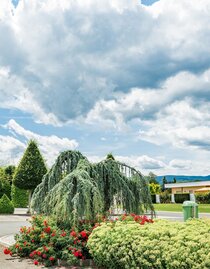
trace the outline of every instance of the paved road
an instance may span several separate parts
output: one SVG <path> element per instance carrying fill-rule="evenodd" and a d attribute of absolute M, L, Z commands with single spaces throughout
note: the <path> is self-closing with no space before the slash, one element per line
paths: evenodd
<path fill-rule="evenodd" d="M 181 212 L 172 212 L 160 211 L 156 211 L 157 217 L 158 218 L 172 220 L 179 221 L 183 221 L 183 213 Z M 199 213 L 199 217 L 202 218 L 210 218 L 210 213 Z"/>
<path fill-rule="evenodd" d="M 6 235 L 17 233 L 19 232 L 21 226 L 28 226 L 31 224 L 26 220 L 30 218 L 26 216 L 7 215 L 0 215 L 0 237 Z"/>

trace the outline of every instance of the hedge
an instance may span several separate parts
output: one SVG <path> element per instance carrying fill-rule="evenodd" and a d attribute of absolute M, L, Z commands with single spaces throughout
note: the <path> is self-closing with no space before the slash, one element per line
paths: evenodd
<path fill-rule="evenodd" d="M 174 195 L 175 199 L 175 202 L 178 203 L 183 203 L 185 201 L 189 201 L 190 199 L 190 194 L 188 193 L 184 193 L 186 194 L 176 194 Z"/>
<path fill-rule="evenodd" d="M 96 264 L 109 269 L 152 269 L 156 268 L 161 269 L 184 269 L 188 268 L 195 269 L 210 269 L 210 238 L 209 234 L 210 226 L 210 220 L 191 220 L 184 223 L 173 222 L 164 220 L 157 220 L 154 224 L 140 225 L 134 222 L 126 223 L 118 222 L 114 225 L 109 223 L 96 228 L 89 237 L 88 244 L 89 251 L 93 257 Z"/>
<path fill-rule="evenodd" d="M 14 208 L 13 204 L 9 199 L 5 193 L 0 200 L 0 214 L 10 214 L 14 213 Z"/>
<path fill-rule="evenodd" d="M 28 204 L 29 198 L 29 194 L 27 190 L 20 189 L 14 185 L 12 185 L 11 192 L 12 201 L 15 208 L 26 208 Z"/>
<path fill-rule="evenodd" d="M 202 193 L 198 194 L 200 193 L 195 194 L 196 200 L 196 202 L 206 204 L 210 204 L 210 192 L 206 192 L 208 193 Z"/>

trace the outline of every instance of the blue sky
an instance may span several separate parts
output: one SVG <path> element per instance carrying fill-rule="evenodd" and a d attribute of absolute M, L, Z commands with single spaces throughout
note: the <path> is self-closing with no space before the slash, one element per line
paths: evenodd
<path fill-rule="evenodd" d="M 210 50 L 209 46 L 210 30 L 208 26 L 210 3 L 206 0 L 201 3 L 195 0 L 190 1 L 164 0 L 157 1 L 145 0 L 141 2 L 126 0 L 93 0 L 85 1 L 55 0 L 17 1 L 2 0 L 0 15 L 0 33 L 4 38 L 0 45 L 0 165 L 18 162 L 21 157 L 29 139 L 36 139 L 49 166 L 51 166 L 56 156 L 63 150 L 72 149 L 80 150 L 93 161 L 101 160 L 108 152 L 112 152 L 119 159 L 136 167 L 146 174 L 152 171 L 158 175 L 171 174 L 205 175 L 210 174 L 210 105 L 209 83 L 210 79 Z"/>

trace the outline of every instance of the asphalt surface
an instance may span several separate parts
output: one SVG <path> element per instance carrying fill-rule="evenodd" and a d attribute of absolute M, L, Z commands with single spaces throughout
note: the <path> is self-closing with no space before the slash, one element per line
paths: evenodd
<path fill-rule="evenodd" d="M 171 212 L 161 211 L 157 211 L 156 214 L 157 218 L 165 219 L 175 221 L 183 221 L 183 213 L 181 212 Z M 210 213 L 199 213 L 199 218 L 210 218 Z"/>
<path fill-rule="evenodd" d="M 26 220 L 30 218 L 28 216 L 24 216 L 6 215 L 0 215 L 0 237 L 11 234 L 15 234 L 19 232 L 21 226 L 28 226 L 31 224 Z"/>

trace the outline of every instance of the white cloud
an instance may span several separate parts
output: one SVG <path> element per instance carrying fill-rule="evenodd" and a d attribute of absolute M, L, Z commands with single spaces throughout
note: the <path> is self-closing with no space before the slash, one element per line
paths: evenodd
<path fill-rule="evenodd" d="M 0 140 L 2 141 L 0 148 L 0 152 L 2 152 L 2 162 L 4 159 L 4 152 L 8 155 L 7 163 L 9 163 L 9 156 L 11 161 L 17 163 L 18 159 L 23 152 L 27 145 L 27 141 L 31 139 L 36 140 L 42 153 L 50 166 L 61 151 L 67 150 L 74 149 L 78 147 L 78 143 L 76 140 L 72 140 L 68 138 L 61 138 L 57 136 L 53 135 L 49 136 L 43 136 L 25 129 L 14 120 L 10 120 L 5 126 L 1 126 L 10 132 L 13 136 L 0 136 Z M 17 153 L 13 160 L 14 151 Z M 24 143 L 20 141 L 24 139 Z"/>
<path fill-rule="evenodd" d="M 27 1 L 21 0 L 16 10 L 11 8 L 11 3 L 7 4 L 8 0 L 3 0 L 1 19 L 0 32 L 4 37 L 0 45 L 0 66 L 10 70 L 7 84 L 0 82 L 0 93 L 1 107 L 16 108 L 30 113 L 40 122 L 56 124 L 87 115 L 97 102 L 103 100 L 107 102 L 116 101 L 119 93 L 129 93 L 132 88 L 138 87 L 148 97 L 154 93 L 146 94 L 148 88 L 155 92 L 161 83 L 183 70 L 193 73 L 197 73 L 209 68 L 210 57 L 209 38 L 209 24 L 210 2 L 206 0 L 200 1 L 194 0 L 190 1 L 162 0 L 149 7 L 142 6 L 137 0 L 91 0 L 87 1 L 75 0 L 46 1 L 36 0 Z M 139 109 L 139 103 L 133 113 L 128 114 L 125 109 L 115 116 L 115 126 L 122 124 L 127 118 L 135 116 L 135 111 Z M 3 98 L 6 91 L 11 101 Z M 165 92 L 162 87 L 163 97 Z"/>
<path fill-rule="evenodd" d="M 169 165 L 171 168 L 189 170 L 192 168 L 192 161 L 188 160 L 185 160 L 175 159 L 171 161 L 170 161 Z"/>
<path fill-rule="evenodd" d="M 123 162 L 131 165 L 132 166 L 133 166 L 141 171 L 141 170 L 146 171 L 150 171 L 155 169 L 158 170 L 158 169 L 166 167 L 166 165 L 163 161 L 156 159 L 150 157 L 146 155 L 141 155 L 143 156 L 116 156 L 116 160 L 117 159 Z"/>
<path fill-rule="evenodd" d="M 206 161 L 204 156 L 199 160 L 177 159 L 171 159 L 170 161 L 162 160 L 162 158 L 157 156 L 153 157 L 146 155 L 134 155 L 126 156 L 116 155 L 115 158 L 120 161 L 138 169 L 144 175 L 148 175 L 151 170 L 154 174 L 159 175 L 209 175 L 210 165 Z M 99 156 L 88 156 L 88 159 L 92 162 L 98 162 L 102 161 L 105 157 Z"/>
<path fill-rule="evenodd" d="M 4 166 L 10 164 L 17 164 L 17 162 L 18 162 L 22 152 L 23 152 L 25 148 L 25 144 L 13 137 L 9 136 L 4 136 L 0 135 L 0 166 Z"/>

